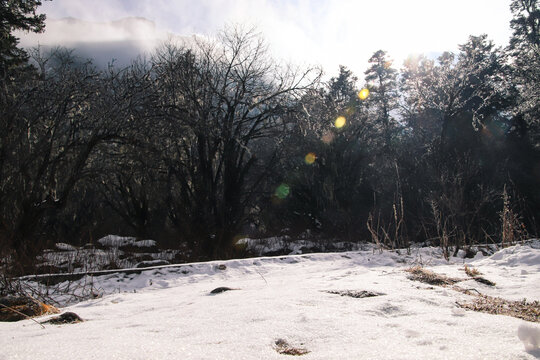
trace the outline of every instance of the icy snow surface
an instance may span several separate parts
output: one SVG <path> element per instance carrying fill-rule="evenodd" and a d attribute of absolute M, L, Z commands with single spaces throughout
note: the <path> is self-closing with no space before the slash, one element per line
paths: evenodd
<path fill-rule="evenodd" d="M 56 249 L 62 251 L 76 251 L 77 249 L 77 248 L 69 244 L 65 243 L 56 243 L 55 246 Z"/>
<path fill-rule="evenodd" d="M 141 240 L 137 241 L 135 237 L 125 237 L 114 235 L 108 235 L 96 241 L 103 246 L 108 247 L 114 247 L 116 248 L 130 245 L 138 247 L 152 247 L 157 246 L 157 242 L 154 240 Z"/>
<path fill-rule="evenodd" d="M 527 245 L 518 245 L 497 252 L 489 257 L 478 256 L 473 259 L 452 258 L 450 263 L 441 258 L 439 249 L 427 248 L 412 250 L 411 254 L 391 252 L 365 251 L 285 256 L 175 265 L 147 269 L 138 274 L 109 274 L 93 278 L 94 286 L 104 293 L 104 297 L 68 306 L 62 310 L 75 312 L 87 321 L 77 324 L 40 326 L 29 320 L 13 323 L 0 323 L 0 359 L 287 359 L 291 356 L 278 353 L 278 348 L 284 344 L 309 351 L 299 359 L 534 359 L 540 357 L 540 324 L 505 316 L 468 311 L 458 307 L 456 301 L 470 301 L 473 297 L 453 290 L 409 280 L 405 268 L 420 264 L 437 273 L 460 278 L 467 277 L 462 269 L 464 262 L 482 272 L 484 277 L 498 284 L 492 288 L 471 280 L 458 283 L 461 287 L 508 299 L 540 300 L 540 249 Z M 344 290 L 355 292 L 366 291 L 385 294 L 373 297 L 356 298 L 328 292 Z M 209 293 L 217 287 L 228 287 L 233 290 L 213 294 Z"/>
<path fill-rule="evenodd" d="M 139 241 L 135 241 L 132 245 L 140 248 L 147 247 L 153 247 L 157 246 L 157 242 L 154 240 L 140 240 Z"/>
<path fill-rule="evenodd" d="M 119 247 L 128 245 L 133 244 L 136 240 L 135 238 L 131 237 L 123 237 L 115 235 L 108 235 L 96 241 L 103 246 L 110 247 Z"/>

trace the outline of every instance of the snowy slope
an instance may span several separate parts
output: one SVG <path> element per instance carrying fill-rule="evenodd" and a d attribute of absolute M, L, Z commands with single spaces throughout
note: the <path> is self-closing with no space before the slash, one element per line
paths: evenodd
<path fill-rule="evenodd" d="M 420 263 L 435 272 L 461 278 L 467 277 L 462 269 L 465 261 L 497 284 L 494 288 L 470 280 L 459 283 L 461 287 L 508 299 L 540 300 L 540 250 L 536 242 L 531 246 L 516 246 L 502 250 L 491 256 L 465 260 L 454 258 L 449 263 L 440 258 L 438 249 L 413 250 L 410 255 L 387 252 L 360 251 L 343 253 L 315 254 L 212 262 L 148 269 L 139 274 L 111 274 L 93 278 L 94 284 L 106 294 L 101 298 L 69 306 L 63 310 L 75 312 L 87 321 L 82 323 L 41 328 L 30 320 L 13 323 L 0 323 L 0 359 L 281 359 L 290 357 L 275 351 L 284 340 L 292 346 L 309 352 L 301 359 L 534 359 L 540 357 L 540 350 L 533 341 L 540 340 L 540 325 L 511 317 L 467 311 L 457 306 L 455 302 L 470 300 L 471 296 L 450 289 L 411 281 L 405 269 Z M 330 290 L 370 291 L 385 294 L 377 297 L 356 298 L 325 292 Z M 214 295 L 209 292 L 220 285 L 236 289 Z"/>

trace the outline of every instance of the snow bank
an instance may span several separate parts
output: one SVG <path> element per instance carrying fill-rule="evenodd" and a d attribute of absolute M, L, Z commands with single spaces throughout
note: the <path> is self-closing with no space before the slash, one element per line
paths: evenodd
<path fill-rule="evenodd" d="M 501 250 L 496 253 L 487 259 L 490 261 L 497 261 L 501 265 L 513 267 L 524 265 L 531 266 L 540 265 L 540 252 L 532 252 L 530 246 L 526 245 L 518 245 L 510 247 Z"/>
<path fill-rule="evenodd" d="M 365 250 L 374 246 L 370 244 L 346 242 L 324 241 L 316 241 L 301 239 L 291 239 L 288 235 L 258 239 L 246 238 L 241 239 L 236 242 L 236 246 L 244 246 L 249 252 L 258 256 L 289 255 L 294 255 L 306 253 L 337 251 L 344 251 Z"/>
<path fill-rule="evenodd" d="M 69 244 L 65 243 L 56 243 L 55 246 L 56 249 L 60 251 L 76 251 L 77 249 L 77 248 Z"/>
<path fill-rule="evenodd" d="M 105 247 L 112 247 L 116 248 L 129 245 L 134 243 L 137 239 L 133 237 L 123 237 L 115 235 L 108 235 L 96 241 L 101 245 Z"/>
<path fill-rule="evenodd" d="M 536 263 L 540 250 L 527 246 L 517 246 L 502 250 L 493 256 L 474 259 L 451 258 L 449 263 L 433 248 L 414 249 L 410 252 L 364 251 L 270 257 L 164 266 L 130 273 L 113 273 L 80 279 L 81 284 L 92 284 L 104 297 L 70 305 L 62 310 L 76 312 L 86 322 L 70 325 L 40 327 L 28 320 L 0 324 L 0 332 L 10 335 L 0 337 L 0 359 L 63 359 L 76 357 L 80 359 L 285 359 L 275 346 L 283 342 L 293 349 L 306 350 L 301 359 L 487 359 L 535 359 L 538 355 L 539 332 L 538 325 L 507 316 L 482 313 L 462 309 L 455 303 L 471 301 L 473 296 L 456 291 L 451 287 L 433 286 L 409 280 L 404 270 L 419 263 L 437 273 L 465 279 L 464 263 L 479 269 L 485 277 L 496 282 L 497 286 L 491 288 L 471 280 L 457 285 L 505 298 L 516 296 L 530 300 L 540 300 L 540 263 Z M 359 298 L 339 294 L 367 292 L 385 295 Z M 212 288 L 227 287 L 236 290 L 210 295 Z"/>
<path fill-rule="evenodd" d="M 540 350 L 540 328 L 529 324 L 521 324 L 518 329 L 518 337 L 523 343 L 526 350 L 531 352 Z"/>
<path fill-rule="evenodd" d="M 157 246 L 157 242 L 154 240 L 141 240 L 137 241 L 135 237 L 123 237 L 115 235 L 108 235 L 96 241 L 101 245 L 110 248 L 118 248 L 122 247 L 133 246 L 139 248 L 151 248 Z"/>
<path fill-rule="evenodd" d="M 148 248 L 155 247 L 157 246 L 157 242 L 154 240 L 141 240 L 139 241 L 134 241 L 132 245 L 139 248 Z"/>

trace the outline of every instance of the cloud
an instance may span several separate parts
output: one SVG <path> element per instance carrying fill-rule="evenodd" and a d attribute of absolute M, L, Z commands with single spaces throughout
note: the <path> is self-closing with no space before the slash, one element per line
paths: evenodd
<path fill-rule="evenodd" d="M 510 33 L 508 25 L 510 17 L 507 0 L 456 0 L 449 2 L 426 0 L 351 1 L 345 0 L 175 0 L 94 0 L 90 3 L 86 0 L 57 0 L 45 3 L 42 8 L 49 18 L 45 35 L 30 35 L 22 43 L 27 45 L 35 42 L 86 45 L 104 42 L 126 43 L 144 51 L 150 51 L 156 42 L 160 42 L 172 33 L 190 37 L 192 34 L 213 35 L 228 23 L 239 23 L 257 26 L 269 43 L 274 55 L 278 58 L 302 64 L 320 64 L 332 75 L 337 72 L 338 65 L 342 64 L 350 68 L 361 78 L 371 55 L 379 49 L 386 50 L 395 60 L 395 66 L 399 67 L 409 53 L 434 53 L 457 50 L 457 45 L 466 42 L 469 35 L 485 33 L 499 45 L 506 45 Z M 69 20 L 54 20 L 68 15 L 85 21 L 79 23 Z M 131 17 L 126 20 L 117 20 L 125 17 Z"/>
<path fill-rule="evenodd" d="M 46 49 L 58 46 L 62 46 L 76 50 L 76 54 L 81 57 L 94 59 L 97 65 L 104 66 L 113 60 L 122 65 L 128 64 L 138 56 L 151 53 L 157 45 L 168 39 L 169 35 L 163 31 L 157 30 L 154 22 L 141 18 L 130 17 L 114 21 L 102 22 L 86 21 L 73 18 L 53 19 L 46 19 L 46 32 L 40 33 L 18 34 L 21 38 L 20 44 L 24 47 L 32 47 L 39 45 Z"/>

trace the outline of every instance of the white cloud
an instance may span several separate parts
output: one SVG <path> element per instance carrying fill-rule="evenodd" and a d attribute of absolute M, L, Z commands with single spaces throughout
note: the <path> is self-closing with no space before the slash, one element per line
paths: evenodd
<path fill-rule="evenodd" d="M 151 21 L 141 18 L 125 18 L 117 21 L 103 22 L 84 21 L 73 18 L 64 18 L 59 20 L 51 19 L 46 20 L 46 33 L 29 33 L 21 37 L 21 45 L 28 46 L 37 43 L 48 45 L 79 43 L 110 42 L 119 41 L 131 41 L 140 42 L 144 48 L 148 47 L 155 41 L 167 37 L 165 32 L 156 30 L 155 24 Z"/>
<path fill-rule="evenodd" d="M 102 41 L 134 41 L 145 50 L 150 49 L 154 42 L 164 38 L 170 32 L 186 36 L 196 33 L 207 35 L 213 35 L 227 23 L 243 23 L 256 25 L 268 41 L 277 57 L 296 62 L 321 64 L 331 75 L 336 73 L 339 64 L 349 66 L 361 79 L 371 53 L 384 48 L 396 61 L 395 66 L 399 67 L 404 58 L 410 53 L 435 53 L 447 50 L 456 51 L 458 44 L 466 42 L 468 36 L 486 33 L 499 45 L 505 45 L 508 40 L 510 13 L 507 0 L 456 0 L 449 2 L 426 0 L 390 0 L 386 1 L 364 0 L 294 0 L 200 0 L 195 2 L 186 0 L 95 0 L 91 3 L 86 0 L 57 0 L 44 3 L 43 9 L 51 19 L 69 16 L 98 23 L 86 23 L 78 29 L 69 26 L 69 21 L 48 22 L 46 33 L 39 36 L 31 35 L 22 42 L 26 45 L 33 41 L 71 43 Z M 152 21 L 135 20 L 120 22 L 109 22 L 128 16 L 140 16 Z"/>

